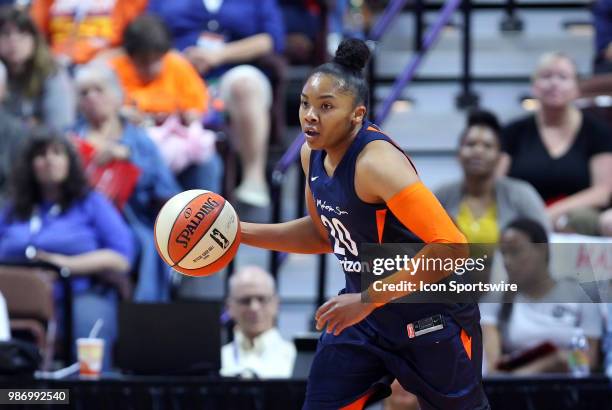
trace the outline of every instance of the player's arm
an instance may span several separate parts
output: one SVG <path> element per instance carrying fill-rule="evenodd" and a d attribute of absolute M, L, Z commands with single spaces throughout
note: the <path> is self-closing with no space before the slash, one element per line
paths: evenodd
<path fill-rule="evenodd" d="M 241 223 L 242 243 L 266 249 L 292 253 L 316 254 L 325 253 L 330 253 L 332 249 L 326 231 L 317 215 L 314 199 L 307 182 L 306 184 L 305 195 L 309 216 L 286 222 L 275 224 L 267 224 Z M 301 161 L 304 172 L 308 176 L 310 150 L 305 143 L 301 150 Z"/>
<path fill-rule="evenodd" d="M 384 201 L 400 222 L 427 244 L 414 258 L 418 258 L 422 255 L 426 258 L 466 258 L 469 252 L 464 235 L 460 232 L 432 192 L 420 181 L 412 164 L 404 154 L 386 141 L 375 141 L 368 144 L 358 159 L 356 170 L 356 181 L 357 193 L 364 199 L 375 201 Z M 418 284 L 420 281 L 432 283 L 437 282 L 452 273 L 452 271 L 429 271 L 408 272 L 400 271 L 384 279 L 383 283 L 400 283 L 404 281 L 411 281 Z M 380 304 L 384 304 L 394 299 L 406 296 L 407 292 L 376 292 L 371 288 L 365 291 L 366 298 Z"/>

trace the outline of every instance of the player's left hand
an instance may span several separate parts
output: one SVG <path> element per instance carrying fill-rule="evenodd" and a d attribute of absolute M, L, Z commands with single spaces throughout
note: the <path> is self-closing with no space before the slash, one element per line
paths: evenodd
<path fill-rule="evenodd" d="M 362 302 L 360 293 L 352 293 L 350 294 L 342 294 L 334 297 L 329 300 L 320 307 L 315 314 L 315 318 L 317 322 L 316 326 L 317 330 L 322 330 L 327 323 L 327 333 L 332 333 L 337 336 L 345 329 L 350 326 L 359 322 L 365 318 L 376 308 L 375 304 Z"/>

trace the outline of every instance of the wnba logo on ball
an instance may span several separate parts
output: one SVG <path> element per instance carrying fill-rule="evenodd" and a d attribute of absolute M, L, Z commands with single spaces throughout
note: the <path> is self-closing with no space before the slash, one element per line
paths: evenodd
<path fill-rule="evenodd" d="M 191 239 L 191 238 L 204 218 L 209 214 L 216 208 L 219 207 L 219 203 L 212 198 L 208 198 L 207 202 L 204 202 L 187 225 L 179 234 L 176 238 L 175 242 L 183 246 L 183 248 L 187 248 Z M 191 208 L 187 208 L 184 212 L 184 216 L 188 219 L 191 215 Z"/>
<path fill-rule="evenodd" d="M 210 235 L 211 239 L 213 239 L 222 249 L 226 249 L 230 244 L 229 240 L 217 229 L 215 228 Z"/>

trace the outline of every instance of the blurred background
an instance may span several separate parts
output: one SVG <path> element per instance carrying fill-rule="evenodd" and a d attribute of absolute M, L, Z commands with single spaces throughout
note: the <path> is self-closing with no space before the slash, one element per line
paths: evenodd
<path fill-rule="evenodd" d="M 0 0 L 0 345 L 1 386 L 72 388 L 75 408 L 109 408 L 129 389 L 135 408 L 299 408 L 317 336 L 312 323 L 315 309 L 344 287 L 344 275 L 334 255 L 288 255 L 242 246 L 228 268 L 210 277 L 192 278 L 174 272 L 157 256 L 153 236 L 154 219 L 164 202 L 178 192 L 198 188 L 220 193 L 233 204 L 243 222 L 279 222 L 305 216 L 299 149 L 302 142 L 298 113 L 301 88 L 313 68 L 330 60 L 342 38 L 355 37 L 365 40 L 373 53 L 366 71 L 370 87 L 369 115 L 413 160 L 421 176 L 471 242 L 501 245 L 491 271 L 499 278 L 525 284 L 527 292 L 512 299 L 482 304 L 485 386 L 493 408 L 566 409 L 608 409 L 612 400 L 612 309 L 606 285 L 612 265 L 612 0 L 452 0 L 444 1 L 325 0 Z M 78 372 L 76 338 L 104 339 L 102 373 L 96 382 L 85 382 Z M 540 295 L 573 290 L 576 284 L 559 273 L 554 264 L 579 268 L 586 258 L 594 289 L 587 297 L 541 303 Z M 369 408 L 417 409 L 415 397 L 394 384 L 392 397 Z M 279 392 L 287 392 L 280 401 L 269 399 Z"/>

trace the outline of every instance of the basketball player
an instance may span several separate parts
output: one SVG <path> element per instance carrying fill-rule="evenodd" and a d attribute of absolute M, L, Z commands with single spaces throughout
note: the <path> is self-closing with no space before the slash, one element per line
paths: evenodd
<path fill-rule="evenodd" d="M 301 150 L 302 166 L 307 177 L 306 194 L 309 216 L 280 224 L 240 224 L 243 243 L 267 249 L 298 253 L 335 253 L 340 260 L 358 261 L 360 243 L 423 242 L 427 244 L 463 244 L 467 242 L 430 191 L 420 182 L 413 164 L 378 127 L 366 121 L 367 85 L 362 72 L 370 53 L 364 42 L 353 39 L 341 42 L 333 61 L 316 68 L 303 86 L 299 116 L 306 141 Z M 478 309 L 476 304 L 419 304 L 387 303 L 403 294 L 377 295 L 376 303 L 363 303 L 373 300 L 372 289 L 361 290 L 360 275 L 346 271 L 346 288 L 318 309 L 315 316 L 318 330 L 324 329 L 309 375 L 304 410 L 361 409 L 374 398 L 389 394 L 388 386 L 395 377 L 405 389 L 416 394 L 422 409 L 470 410 L 490 408 L 481 384 L 481 366 L 482 348 Z M 443 323 L 438 330 L 416 336 L 407 331 L 410 324 L 431 323 L 431 319 Z M 404 272 L 399 271 L 387 279 L 399 279 Z"/>

